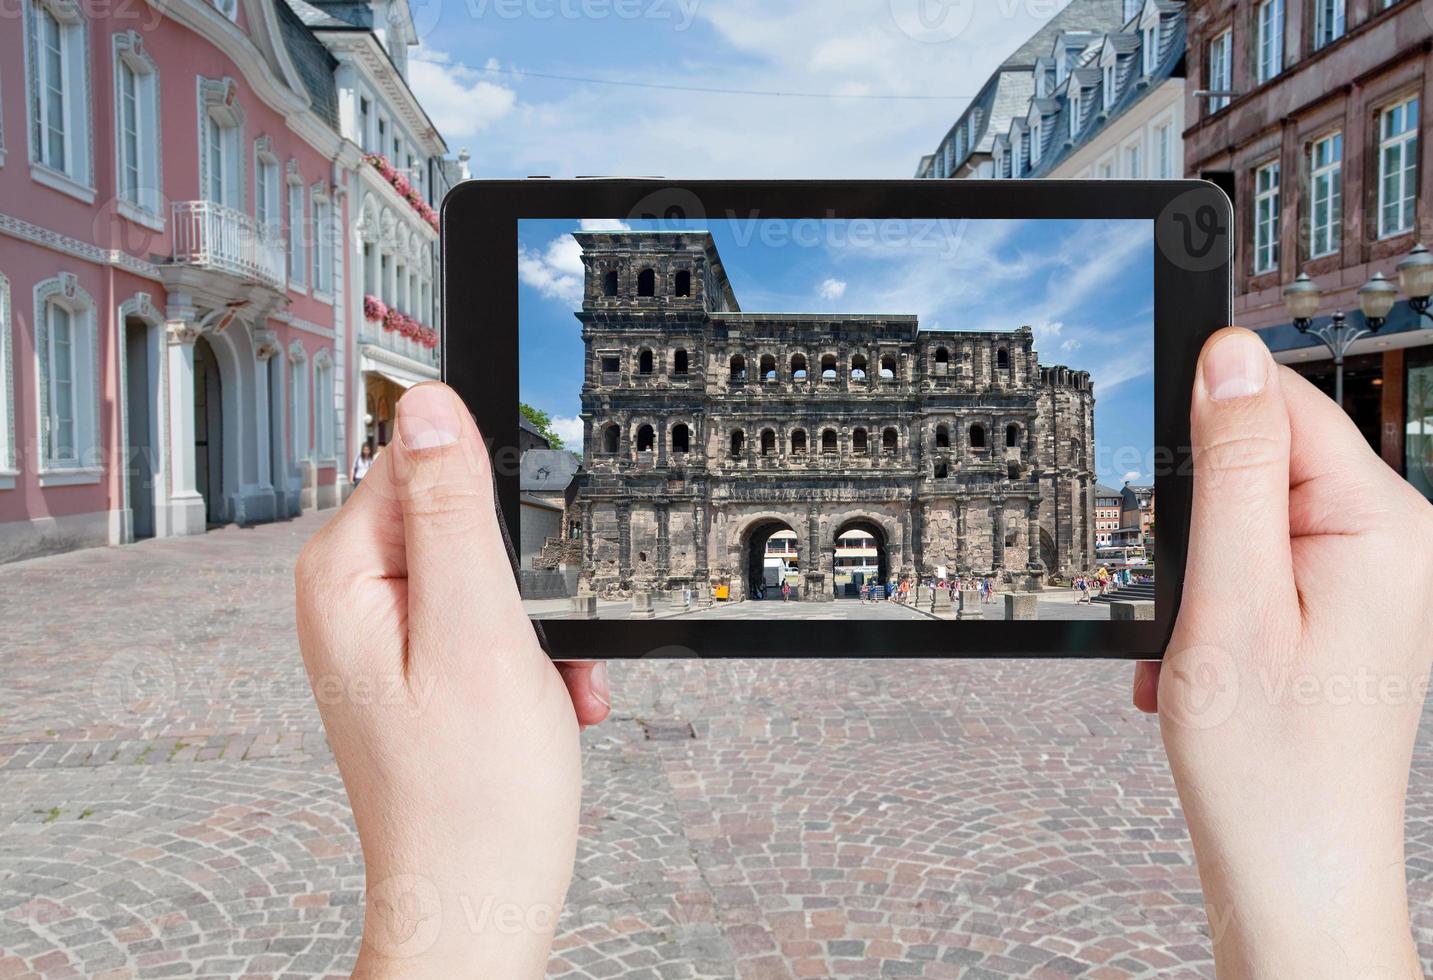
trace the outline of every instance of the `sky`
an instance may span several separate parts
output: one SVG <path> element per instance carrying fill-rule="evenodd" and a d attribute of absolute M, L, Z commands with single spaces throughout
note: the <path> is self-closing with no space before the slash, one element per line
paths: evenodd
<path fill-rule="evenodd" d="M 410 49 L 410 83 L 454 153 L 468 148 L 474 177 L 607 175 L 691 178 L 910 177 L 923 153 L 931 152 L 997 64 L 1064 6 L 1066 0 L 410 0 L 421 47 Z M 731 90 L 788 95 L 731 94 Z"/>
<path fill-rule="evenodd" d="M 1149 482 L 1153 436 L 1153 224 L 1143 220 L 764 221 L 638 222 L 590 220 L 526 220 L 519 222 L 519 397 L 553 417 L 555 430 L 569 447 L 581 446 L 580 397 L 583 351 L 576 311 L 581 305 L 582 267 L 573 231 L 618 228 L 703 228 L 710 231 L 743 312 L 915 314 L 923 330 L 1011 330 L 1030 325 L 1041 364 L 1061 364 L 1091 373 L 1096 399 L 1096 467 L 1101 483 Z"/>

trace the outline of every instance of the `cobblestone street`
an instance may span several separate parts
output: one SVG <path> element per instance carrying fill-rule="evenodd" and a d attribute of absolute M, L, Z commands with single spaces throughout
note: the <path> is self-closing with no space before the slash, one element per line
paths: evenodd
<path fill-rule="evenodd" d="M 1130 665 L 1117 663 L 987 662 L 705 663 L 685 661 L 613 664 L 614 718 L 585 734 L 586 778 L 579 860 L 549 974 L 569 978 L 1006 977 L 1213 977 L 1193 858 L 1153 721 L 1129 708 Z M 351 969 L 361 923 L 363 869 L 344 793 L 308 689 L 293 636 L 292 560 L 323 516 L 0 566 L 0 977 L 337 976 Z M 1411 894 L 1425 970 L 1433 965 L 1433 727 L 1425 723 L 1415 756 L 1407 819 Z"/>

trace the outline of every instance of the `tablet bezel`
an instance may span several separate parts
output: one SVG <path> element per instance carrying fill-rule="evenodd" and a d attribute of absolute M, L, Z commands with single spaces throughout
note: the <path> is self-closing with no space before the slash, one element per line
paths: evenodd
<path fill-rule="evenodd" d="M 1201 181 L 914 180 L 888 181 L 683 181 L 664 179 L 548 179 L 464 181 L 447 194 L 442 210 L 443 303 L 441 372 L 470 408 L 494 458 L 499 510 L 514 533 L 519 526 L 518 421 L 518 223 L 521 219 L 702 217 L 708 219 L 1146 219 L 1152 223 L 1154 250 L 1155 491 L 1158 511 L 1155 619 L 1143 621 L 1040 620 L 1036 621 L 705 621 L 680 617 L 646 620 L 540 619 L 547 649 L 555 659 L 671 657 L 834 658 L 867 657 L 1098 657 L 1158 659 L 1168 641 L 1180 603 L 1193 479 L 1189 445 L 1189 405 L 1198 353 L 1206 337 L 1232 320 L 1231 204 L 1217 186 Z"/>

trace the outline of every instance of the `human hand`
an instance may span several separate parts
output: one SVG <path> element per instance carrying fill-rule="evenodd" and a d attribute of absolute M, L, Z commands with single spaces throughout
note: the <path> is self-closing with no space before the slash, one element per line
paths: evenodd
<path fill-rule="evenodd" d="M 607 672 L 601 664 L 553 664 L 541 649 L 523 611 L 496 517 L 490 460 L 470 415 L 455 394 L 440 384 L 420 384 L 397 403 L 397 439 L 377 459 L 346 505 L 304 546 L 296 572 L 298 633 L 305 664 L 352 807 L 365 861 L 367 907 L 357 975 L 541 977 L 574 858 L 581 793 L 578 726 L 597 723 L 608 714 Z"/>
<path fill-rule="evenodd" d="M 1210 338 L 1200 358 L 1191 412 L 1195 481 L 1189 553 L 1181 609 L 1163 664 L 1138 663 L 1134 683 L 1135 705 L 1159 713 L 1162 735 L 1188 822 L 1204 891 L 1220 977 L 1422 977 L 1409 928 L 1403 846 L 1404 797 L 1433 648 L 1433 508 L 1375 454 L 1342 410 L 1297 374 L 1274 363 L 1260 340 L 1248 331 L 1227 329 Z"/>

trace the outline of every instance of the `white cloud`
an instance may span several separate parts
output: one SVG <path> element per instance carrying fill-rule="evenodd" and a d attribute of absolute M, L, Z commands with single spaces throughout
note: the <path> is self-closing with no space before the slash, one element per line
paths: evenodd
<path fill-rule="evenodd" d="M 845 294 L 847 287 L 847 282 L 833 278 L 827 278 L 819 285 L 818 292 L 821 298 L 830 301 L 838 300 Z"/>
<path fill-rule="evenodd" d="M 554 239 L 542 250 L 530 249 L 519 244 L 518 269 L 521 282 L 537 290 L 543 296 L 555 299 L 574 309 L 582 303 L 584 274 L 580 248 L 571 235 L 563 235 Z"/>
<path fill-rule="evenodd" d="M 630 230 L 630 225 L 621 219 L 603 218 L 584 218 L 581 222 L 581 230 L 587 232 L 620 231 Z"/>
<path fill-rule="evenodd" d="M 1122 475 L 1122 482 L 1130 482 L 1132 483 L 1138 481 L 1141 475 L 1138 471 L 1128 471 Z"/>
<path fill-rule="evenodd" d="M 409 85 L 418 95 L 425 110 L 441 134 L 450 141 L 475 135 L 512 112 L 517 100 L 517 91 L 491 81 L 486 73 L 454 63 L 445 52 L 426 49 L 409 61 Z M 490 59 L 487 66 L 495 68 L 496 62 Z"/>
<path fill-rule="evenodd" d="M 584 431 L 582 419 L 575 417 L 553 416 L 550 421 L 552 431 L 561 439 L 565 448 L 580 453 L 583 447 Z"/>

